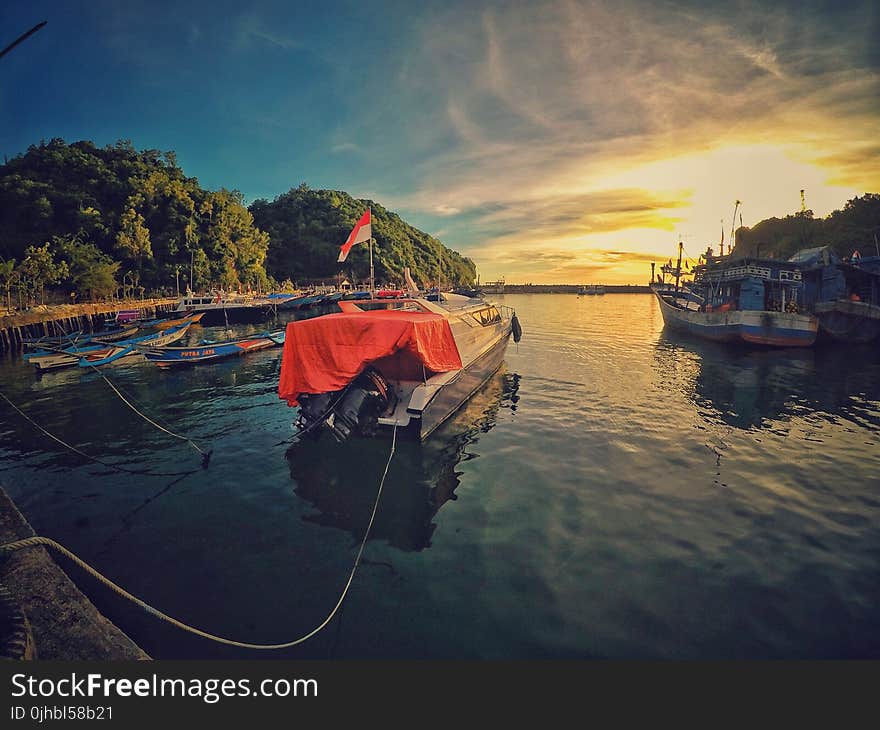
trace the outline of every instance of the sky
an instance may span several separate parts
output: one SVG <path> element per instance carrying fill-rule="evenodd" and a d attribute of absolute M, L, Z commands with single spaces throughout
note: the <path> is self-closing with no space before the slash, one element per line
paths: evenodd
<path fill-rule="evenodd" d="M 672 2 L 641 0 L 422 1 L 418 2 L 211 2 L 6 0 L 0 6 L 0 47 L 43 20 L 48 24 L 0 60 L 0 153 L 11 158 L 44 139 L 91 140 L 102 146 L 126 138 L 139 149 L 174 150 L 181 168 L 208 189 L 240 189 L 246 200 L 271 199 L 302 183 L 372 199 L 475 261 L 482 282 L 503 278 L 509 283 L 647 283 L 651 263 L 674 257 L 679 239 L 691 257 L 730 239 L 731 226 L 799 212 L 802 198 L 817 217 L 826 215 L 857 195 L 880 191 L 880 2 Z"/>

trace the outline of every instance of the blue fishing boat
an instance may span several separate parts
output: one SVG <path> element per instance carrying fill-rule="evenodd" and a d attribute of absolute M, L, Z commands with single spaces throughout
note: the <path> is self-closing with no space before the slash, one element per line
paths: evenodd
<path fill-rule="evenodd" d="M 828 246 L 801 250 L 789 260 L 802 267 L 807 307 L 818 317 L 821 339 L 852 343 L 867 343 L 880 338 L 880 256 L 862 257 L 856 252 L 846 260 L 841 258 Z"/>
<path fill-rule="evenodd" d="M 115 342 L 103 342 L 96 337 L 91 341 L 96 344 L 78 347 L 69 347 L 62 349 L 45 349 L 24 355 L 24 359 L 40 371 L 52 370 L 70 366 L 93 367 L 104 365 L 122 358 L 139 354 L 138 346 L 157 346 L 170 344 L 182 338 L 193 322 L 188 319 L 182 323 L 154 333 Z"/>
<path fill-rule="evenodd" d="M 326 292 L 319 296 L 319 298 L 313 303 L 316 305 L 322 305 L 334 303 L 341 300 L 346 292 Z"/>
<path fill-rule="evenodd" d="M 284 345 L 285 335 L 285 330 L 277 330 L 220 342 L 202 341 L 199 345 L 186 347 L 151 347 L 143 352 L 145 358 L 161 367 L 202 363 L 240 355 L 250 352 Z"/>
<path fill-rule="evenodd" d="M 675 277 L 674 285 L 664 279 L 652 285 L 667 327 L 710 340 L 776 347 L 808 347 L 814 344 L 818 331 L 818 319 L 811 314 L 802 312 L 803 294 L 801 271 L 798 266 L 789 262 L 768 259 L 713 257 L 707 251 L 706 262 L 693 267 L 693 280 L 685 284 L 681 281 L 682 271 L 681 264 L 682 244 L 679 244 L 679 258 L 675 268 L 670 263 L 660 268 L 662 272 Z"/>
<path fill-rule="evenodd" d="M 323 295 L 318 295 L 310 294 L 294 297 L 284 301 L 278 305 L 278 309 L 283 311 L 296 310 L 308 307 L 316 303 L 323 298 Z"/>
<path fill-rule="evenodd" d="M 95 332 L 86 332 L 82 330 L 65 335 L 52 336 L 23 340 L 24 349 L 35 351 L 51 349 L 63 349 L 69 347 L 83 347 L 93 342 L 110 342 L 128 339 L 134 336 L 140 329 L 136 324 L 122 327 L 116 327 Z"/>

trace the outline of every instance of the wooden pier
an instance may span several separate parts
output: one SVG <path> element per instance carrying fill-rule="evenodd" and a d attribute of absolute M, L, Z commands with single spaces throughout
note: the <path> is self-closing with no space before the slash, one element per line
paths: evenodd
<path fill-rule="evenodd" d="M 50 306 L 40 306 L 24 312 L 17 312 L 0 316 L 0 352 L 20 351 L 24 340 L 46 336 L 53 336 L 80 330 L 90 331 L 98 330 L 106 317 L 122 310 L 139 309 L 145 317 L 153 316 L 157 313 L 170 310 L 178 301 L 175 297 L 162 299 L 122 300 L 100 303 L 67 304 Z"/>

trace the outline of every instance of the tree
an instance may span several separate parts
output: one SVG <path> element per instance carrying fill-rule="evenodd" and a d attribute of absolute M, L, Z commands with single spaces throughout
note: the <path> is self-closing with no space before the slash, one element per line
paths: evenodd
<path fill-rule="evenodd" d="M 11 309 L 11 290 L 18 278 L 18 273 L 16 269 L 16 263 L 15 259 L 0 261 L 0 285 L 5 289 L 6 307 L 7 311 Z"/>
<path fill-rule="evenodd" d="M 47 241 L 43 246 L 29 246 L 25 252 L 25 258 L 19 268 L 19 272 L 22 279 L 29 284 L 34 295 L 39 291 L 41 304 L 44 303 L 44 285 L 57 283 L 68 276 L 68 267 L 64 261 L 56 262 L 54 254 L 50 249 L 50 245 Z"/>
<path fill-rule="evenodd" d="M 120 219 L 119 230 L 116 236 L 116 247 L 123 257 L 131 259 L 141 264 L 144 259 L 152 258 L 152 250 L 149 230 L 145 225 L 145 221 L 142 215 L 132 206 L 125 210 Z"/>
<path fill-rule="evenodd" d="M 76 294 L 84 294 L 92 300 L 112 295 L 117 287 L 116 276 L 121 264 L 114 261 L 108 256 L 100 251 L 94 244 L 80 240 L 77 236 L 55 237 L 54 242 L 68 267 L 68 282 Z"/>

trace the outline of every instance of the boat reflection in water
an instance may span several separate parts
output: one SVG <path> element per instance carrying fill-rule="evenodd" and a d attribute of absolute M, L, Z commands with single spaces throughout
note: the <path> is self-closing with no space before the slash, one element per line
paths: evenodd
<path fill-rule="evenodd" d="M 660 375 L 710 417 L 740 429 L 763 428 L 774 422 L 794 416 L 812 413 L 837 415 L 880 426 L 880 412 L 876 409 L 880 399 L 880 352 L 868 346 L 854 346 L 835 348 L 768 350 L 741 350 L 710 342 L 697 341 L 674 332 L 663 331 L 656 346 L 655 359 Z"/>
<path fill-rule="evenodd" d="M 429 547 L 436 524 L 432 520 L 446 501 L 455 500 L 461 473 L 455 469 L 460 461 L 478 457 L 470 448 L 495 426 L 500 409 L 516 410 L 519 375 L 508 373 L 501 369 L 463 407 L 423 443 L 398 439 L 370 536 L 370 540 L 384 540 L 402 551 L 417 551 Z M 355 437 L 343 443 L 327 438 L 303 441 L 293 445 L 286 453 L 296 494 L 314 506 L 317 511 L 304 517 L 308 521 L 349 532 L 355 541 L 360 541 L 369 522 L 379 482 L 388 458 L 390 441 Z"/>

